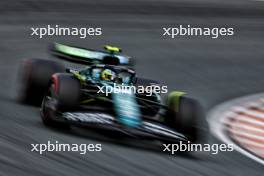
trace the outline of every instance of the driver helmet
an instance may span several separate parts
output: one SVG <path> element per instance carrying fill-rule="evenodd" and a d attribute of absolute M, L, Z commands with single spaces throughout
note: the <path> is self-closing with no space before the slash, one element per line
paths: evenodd
<path fill-rule="evenodd" d="M 107 81 L 113 81 L 115 79 L 116 75 L 113 71 L 109 69 L 106 69 L 102 71 L 101 75 L 101 79 Z"/>

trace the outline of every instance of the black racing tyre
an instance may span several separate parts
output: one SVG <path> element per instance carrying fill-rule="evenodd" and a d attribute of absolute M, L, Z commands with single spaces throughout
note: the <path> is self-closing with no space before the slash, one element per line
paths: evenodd
<path fill-rule="evenodd" d="M 19 74 L 20 81 L 19 79 L 19 100 L 23 103 L 34 105 L 40 105 L 44 95 L 46 92 L 49 86 L 49 82 L 51 78 L 51 77 L 54 73 L 65 72 L 65 68 L 63 64 L 54 61 L 41 59 L 27 59 L 22 62 L 22 63 Z"/>
<path fill-rule="evenodd" d="M 71 74 L 67 73 L 59 73 L 53 75 L 52 78 L 51 88 L 54 90 L 54 95 L 57 100 L 57 108 L 62 111 L 65 110 L 70 110 L 75 108 L 79 105 L 81 93 L 81 88 L 80 81 Z"/>
<path fill-rule="evenodd" d="M 55 120 L 54 119 L 58 118 L 57 116 L 57 112 L 70 111 L 77 107 L 79 103 L 80 93 L 80 84 L 78 80 L 71 75 L 73 74 L 65 73 L 58 73 L 53 75 L 52 75 L 49 88 L 44 97 L 42 102 L 41 111 L 41 116 L 43 124 L 50 127 L 53 127 L 65 129 L 69 129 L 70 125 L 66 123 L 65 123 L 62 118 L 60 122 L 59 119 Z"/>
<path fill-rule="evenodd" d="M 199 119 L 200 121 L 203 114 L 202 108 L 199 103 L 195 100 L 184 96 L 176 97 L 178 96 L 174 96 L 169 98 L 168 97 L 167 104 L 169 109 L 168 109 L 164 120 L 167 125 L 175 129 L 175 130 L 184 134 L 188 137 L 189 141 L 196 143 L 196 142 L 200 141 L 200 136 L 199 123 Z"/>

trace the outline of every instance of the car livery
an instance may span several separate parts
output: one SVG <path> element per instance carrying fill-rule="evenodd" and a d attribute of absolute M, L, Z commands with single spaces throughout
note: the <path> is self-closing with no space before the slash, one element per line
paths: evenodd
<path fill-rule="evenodd" d="M 61 59 L 77 63 L 82 63 L 84 67 L 78 68 L 65 68 L 61 62 L 44 59 L 27 59 L 22 63 L 21 95 L 23 102 L 33 104 L 41 104 L 41 116 L 42 120 L 45 125 L 55 127 L 59 126 L 68 127 L 72 125 L 76 125 L 84 127 L 102 128 L 112 130 L 116 130 L 131 136 L 159 140 L 165 142 L 171 141 L 176 142 L 197 141 L 198 133 L 197 121 L 202 112 L 198 102 L 195 100 L 186 96 L 186 93 L 179 91 L 173 91 L 167 95 L 167 98 L 163 101 L 160 94 L 155 92 L 149 96 L 144 93 L 139 93 L 131 91 L 121 92 L 113 92 L 109 95 L 99 91 L 110 88 L 115 91 L 114 85 L 141 86 L 147 86 L 158 85 L 159 82 L 137 76 L 136 71 L 132 68 L 131 61 L 131 57 L 120 54 L 121 48 L 110 46 L 105 46 L 106 51 L 80 48 L 62 44 L 56 43 L 52 46 L 51 53 Z"/>

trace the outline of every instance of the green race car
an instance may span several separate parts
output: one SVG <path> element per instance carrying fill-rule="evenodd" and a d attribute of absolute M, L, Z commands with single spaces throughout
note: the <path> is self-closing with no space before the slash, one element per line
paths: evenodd
<path fill-rule="evenodd" d="M 185 92 L 175 91 L 168 93 L 167 98 L 163 101 L 161 97 L 162 93 L 166 92 L 166 85 L 164 88 L 156 81 L 138 77 L 135 71 L 132 67 L 131 57 L 121 54 L 121 49 L 116 47 L 108 46 L 105 47 L 106 51 L 100 51 L 75 47 L 61 44 L 55 43 L 51 50 L 54 55 L 72 62 L 85 64 L 82 68 L 65 68 L 61 62 L 51 60 L 39 59 L 28 59 L 23 62 L 22 67 L 21 92 L 20 90 L 21 99 L 24 103 L 41 105 L 41 116 L 42 120 L 45 125 L 54 127 L 61 126 L 68 127 L 72 125 L 110 129 L 119 131 L 132 136 L 147 139 L 153 139 L 165 142 L 187 142 L 189 141 L 196 142 L 198 138 L 199 129 L 197 122 L 202 114 L 201 107 L 197 101 L 186 96 Z"/>

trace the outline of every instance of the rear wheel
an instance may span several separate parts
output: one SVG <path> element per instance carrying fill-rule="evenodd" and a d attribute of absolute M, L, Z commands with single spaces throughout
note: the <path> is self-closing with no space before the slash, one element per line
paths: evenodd
<path fill-rule="evenodd" d="M 53 74 L 55 73 L 64 72 L 65 68 L 61 63 L 53 61 L 41 59 L 27 59 L 23 61 L 21 68 L 19 78 L 20 76 L 20 83 L 19 98 L 22 103 L 30 104 L 35 105 L 40 105 L 43 97 L 48 88 L 50 79 Z"/>

